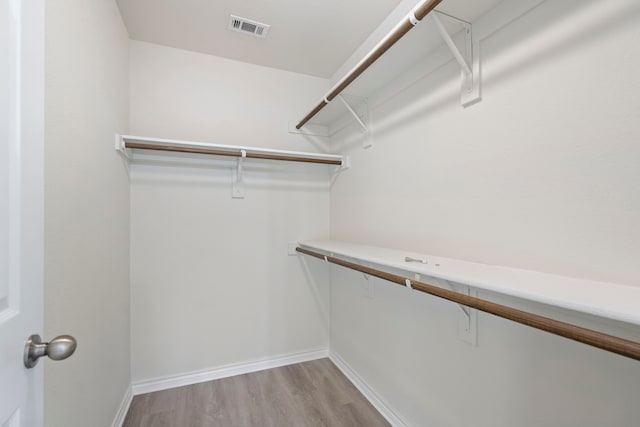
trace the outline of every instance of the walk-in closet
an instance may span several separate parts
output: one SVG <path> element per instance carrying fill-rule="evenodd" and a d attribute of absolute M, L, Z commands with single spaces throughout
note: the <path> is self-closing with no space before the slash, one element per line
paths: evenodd
<path fill-rule="evenodd" d="M 373 1 L 245 0 L 4 0 L 0 8 L 0 132 L 0 325 L 0 427 L 637 427 L 640 417 L 640 2 L 636 0 L 377 0 Z"/>

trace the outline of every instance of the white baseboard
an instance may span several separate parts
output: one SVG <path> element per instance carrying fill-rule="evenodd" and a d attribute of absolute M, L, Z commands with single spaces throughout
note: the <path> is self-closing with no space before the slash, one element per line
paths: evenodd
<path fill-rule="evenodd" d="M 133 387 L 129 386 L 126 391 L 119 408 L 115 418 L 112 424 L 112 427 L 121 427 L 124 421 L 130 406 L 133 396 L 132 392 L 132 388 Z"/>
<path fill-rule="evenodd" d="M 204 382 L 279 367 L 329 357 L 329 353 L 328 349 L 322 349 L 307 352 L 291 354 L 268 359 L 228 365 L 209 370 L 193 372 L 169 376 L 134 382 L 132 385 L 132 392 L 134 396 L 147 393 Z"/>
<path fill-rule="evenodd" d="M 382 398 L 335 352 L 332 350 L 329 356 L 332 361 L 353 384 L 364 396 L 393 427 L 410 427 L 402 421 Z"/>

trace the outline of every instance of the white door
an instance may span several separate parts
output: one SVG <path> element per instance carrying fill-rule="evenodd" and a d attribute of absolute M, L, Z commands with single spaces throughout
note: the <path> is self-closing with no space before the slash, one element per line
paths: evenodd
<path fill-rule="evenodd" d="M 42 363 L 33 369 L 26 369 L 23 362 L 24 343 L 31 334 L 41 333 L 43 325 L 43 164 L 44 74 L 44 0 L 0 0 L 0 427 L 37 427 L 42 425 Z"/>

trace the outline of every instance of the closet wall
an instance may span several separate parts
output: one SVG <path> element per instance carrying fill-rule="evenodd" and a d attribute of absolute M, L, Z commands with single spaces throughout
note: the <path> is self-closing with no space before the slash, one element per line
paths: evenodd
<path fill-rule="evenodd" d="M 352 168 L 341 176 L 331 192 L 331 238 L 335 239 L 586 278 L 639 285 L 640 197 L 637 187 L 640 158 L 640 111 L 637 96 L 640 91 L 640 4 L 634 1 L 529 1 L 530 11 L 517 18 L 508 9 L 528 2 L 508 2 L 475 24 L 475 33 L 481 35 L 483 102 L 464 110 L 459 103 L 459 68 L 452 60 L 384 102 L 373 106 L 374 146 L 365 151 L 355 125 L 335 136 L 334 145 L 352 154 Z M 633 426 L 639 417 L 640 373 L 637 362 L 480 313 L 477 348 L 456 338 L 458 306 L 375 279 L 374 298 L 366 297 L 363 274 L 332 266 L 331 311 L 331 349 L 362 377 L 408 426 Z M 506 302 L 639 341 L 637 328 L 512 301 Z M 309 258 L 310 265 L 323 264 Z M 494 300 L 496 295 L 480 294 Z"/>
<path fill-rule="evenodd" d="M 249 159 L 243 165 L 244 200 L 231 198 L 231 176 L 237 160 L 217 157 L 163 155 L 146 153 L 131 165 L 131 228 L 132 368 L 134 383 L 220 368 L 227 365 L 325 349 L 328 344 L 328 272 L 322 268 L 307 271 L 298 256 L 288 256 L 288 244 L 304 238 L 327 238 L 329 234 L 329 177 L 335 167 Z M 316 147 L 298 135 L 288 133 L 288 124 L 327 87 L 327 80 L 140 42 L 131 41 L 131 133 L 137 135 L 316 152 Z"/>
<path fill-rule="evenodd" d="M 45 163 L 45 321 L 43 338 L 50 339 L 61 334 L 71 334 L 78 339 L 78 349 L 71 359 L 61 362 L 43 361 L 45 375 L 44 410 L 45 425 L 49 427 L 92 426 L 107 426 L 111 424 L 130 383 L 129 252 L 129 184 L 126 165 L 114 151 L 114 135 L 128 130 L 128 35 L 114 0 L 69 0 L 46 2 Z"/>

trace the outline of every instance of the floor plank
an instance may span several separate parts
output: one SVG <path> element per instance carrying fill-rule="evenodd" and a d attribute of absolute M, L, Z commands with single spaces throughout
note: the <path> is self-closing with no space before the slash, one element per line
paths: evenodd
<path fill-rule="evenodd" d="M 386 421 L 328 358 L 182 387 L 136 396 L 133 400 L 122 427 L 390 427 Z"/>

